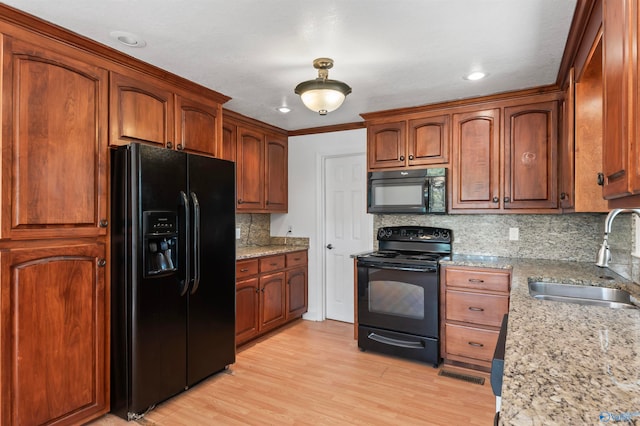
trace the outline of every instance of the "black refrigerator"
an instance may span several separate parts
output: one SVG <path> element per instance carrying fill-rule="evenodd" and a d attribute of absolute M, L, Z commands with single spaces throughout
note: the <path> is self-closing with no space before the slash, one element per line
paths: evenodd
<path fill-rule="evenodd" d="M 233 162 L 134 143 L 113 149 L 111 159 L 111 229 L 111 412 L 128 420 L 136 419 L 154 406 L 235 362 L 235 166 Z"/>

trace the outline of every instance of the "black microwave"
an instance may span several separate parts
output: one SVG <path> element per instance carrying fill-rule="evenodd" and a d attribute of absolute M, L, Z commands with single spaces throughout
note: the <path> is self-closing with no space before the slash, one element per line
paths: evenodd
<path fill-rule="evenodd" d="M 433 213 L 446 214 L 447 206 L 446 195 L 447 191 L 446 182 L 446 168 L 429 168 L 427 169 L 368 172 L 368 213 L 422 214 Z"/>

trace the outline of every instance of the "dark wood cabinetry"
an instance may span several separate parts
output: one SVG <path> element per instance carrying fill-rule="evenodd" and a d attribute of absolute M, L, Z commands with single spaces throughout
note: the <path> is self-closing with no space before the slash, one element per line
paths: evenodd
<path fill-rule="evenodd" d="M 604 179 L 603 194 L 605 199 L 612 199 L 640 194 L 640 164 L 638 144 L 639 140 L 638 113 L 638 58 L 640 43 L 638 38 L 640 21 L 638 19 L 640 8 L 636 0 L 603 0 L 603 49 L 604 119 L 603 168 Z"/>
<path fill-rule="evenodd" d="M 224 110 L 222 157 L 236 162 L 236 173 L 237 211 L 243 213 L 286 213 L 288 209 L 288 145 L 286 133 L 270 126 L 265 125 L 232 112 Z"/>
<path fill-rule="evenodd" d="M 62 243 L 58 245 L 0 250 L 0 311 L 2 319 L 0 323 L 0 364 L 3 372 L 0 393 L 2 401 L 0 423 L 8 425 L 29 424 L 46 424 L 55 420 L 59 424 L 78 424 L 107 412 L 109 408 L 108 355 L 108 326 L 105 248 L 102 243 Z"/>
<path fill-rule="evenodd" d="M 453 150 L 451 181 L 451 213 L 492 210 L 503 212 L 518 210 L 557 212 L 559 206 L 558 183 L 559 107 L 559 92 L 550 94 L 493 103 L 494 108 L 468 111 L 453 114 Z"/>
<path fill-rule="evenodd" d="M 503 315 L 508 313 L 510 284 L 510 272 L 496 269 L 449 266 L 441 268 L 441 315 L 443 319 L 441 326 L 441 355 L 446 363 L 459 363 L 486 371 L 490 369 L 491 361 L 495 348 Z"/>
<path fill-rule="evenodd" d="M 500 120 L 499 109 L 489 109 L 484 110 L 453 114 L 453 152 L 451 182 L 451 209 L 500 209 L 499 152 L 500 132 L 499 128 Z"/>
<path fill-rule="evenodd" d="M 450 115 L 424 115 L 416 118 L 399 121 L 367 124 L 368 152 L 368 166 L 370 170 L 379 169 L 391 169 L 447 163 L 450 141 L 450 131 L 449 127 Z"/>
<path fill-rule="evenodd" d="M 141 142 L 163 147 L 204 155 L 215 156 L 221 149 L 222 141 L 218 134 L 222 134 L 221 105 L 214 101 L 202 98 L 194 94 L 184 93 L 175 93 L 172 87 L 152 77 L 135 73 L 122 74 L 111 72 L 110 111 L 111 145 L 122 145 L 134 142 Z"/>
<path fill-rule="evenodd" d="M 0 363 L 0 423 L 9 425 L 28 424 L 77 424 L 104 414 L 109 409 L 108 384 L 108 326 L 105 243 L 108 223 L 107 164 L 108 71 L 80 51 L 36 35 L 18 31 L 13 35 L 3 27 L 2 44 L 2 93 L 3 99 L 1 148 L 3 153 L 0 243 Z"/>
<path fill-rule="evenodd" d="M 504 209 L 538 208 L 543 209 L 556 209 L 558 205 L 557 151 L 558 147 L 558 101 L 549 101 L 508 107 L 504 111 L 504 174 L 505 178 L 503 204 Z"/>
<path fill-rule="evenodd" d="M 236 265 L 236 345 L 240 345 L 301 316 L 307 311 L 308 304 L 307 299 L 308 292 L 307 277 L 307 250 L 303 250 L 284 254 L 239 260 Z"/>
<path fill-rule="evenodd" d="M 106 234 L 106 229 L 102 226 L 107 219 L 107 140 L 106 127 L 108 99 L 108 72 L 100 67 L 78 59 L 78 53 L 33 36 L 28 42 L 7 35 L 3 39 L 3 57 L 2 90 L 4 107 L 2 114 L 2 209 L 0 233 L 2 239 L 33 239 L 55 237 L 95 237 Z"/>

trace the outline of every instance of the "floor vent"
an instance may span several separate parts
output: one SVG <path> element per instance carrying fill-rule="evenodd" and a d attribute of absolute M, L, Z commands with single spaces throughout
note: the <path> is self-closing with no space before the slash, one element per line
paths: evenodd
<path fill-rule="evenodd" d="M 485 379 L 481 377 L 478 377 L 466 374 L 459 373 L 445 370 L 441 369 L 437 375 L 456 379 L 461 380 L 480 385 L 484 385 Z"/>

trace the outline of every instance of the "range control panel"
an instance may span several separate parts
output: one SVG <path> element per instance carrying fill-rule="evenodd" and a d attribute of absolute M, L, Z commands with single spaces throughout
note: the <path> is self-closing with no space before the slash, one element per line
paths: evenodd
<path fill-rule="evenodd" d="M 452 239 L 452 233 L 449 229 L 430 227 L 423 227 L 417 226 L 413 227 L 409 226 L 399 226 L 397 227 L 383 227 L 378 229 L 377 239 L 380 241 L 425 241 L 450 243 Z"/>

